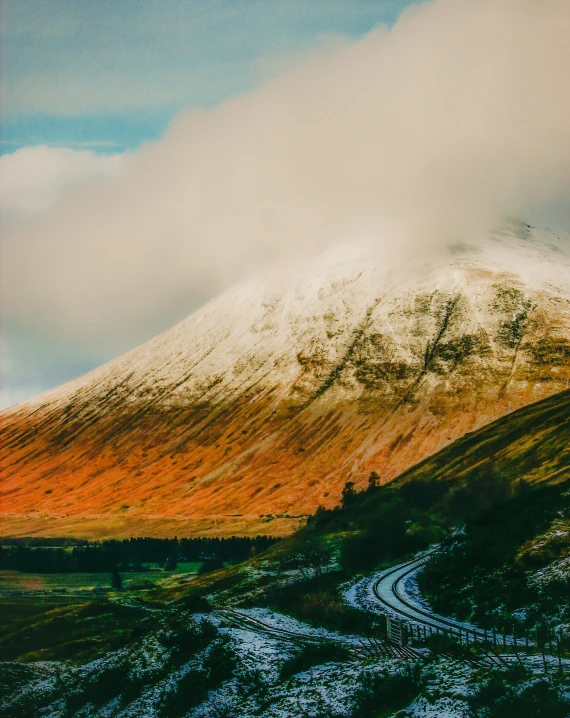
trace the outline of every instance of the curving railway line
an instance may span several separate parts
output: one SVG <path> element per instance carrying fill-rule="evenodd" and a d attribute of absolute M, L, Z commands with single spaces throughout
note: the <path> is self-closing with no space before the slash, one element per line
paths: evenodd
<path fill-rule="evenodd" d="M 486 641 L 489 637 L 487 632 L 449 619 L 422 608 L 410 602 L 405 596 L 403 588 L 406 579 L 428 560 L 435 551 L 431 551 L 418 558 L 387 571 L 373 583 L 372 589 L 375 597 L 389 612 L 414 623 L 424 626 L 432 631 L 452 633 L 459 636 L 464 636 L 467 641 Z"/>
<path fill-rule="evenodd" d="M 226 609 L 219 611 L 228 625 L 266 635 L 276 639 L 300 645 L 335 642 L 344 645 L 351 653 L 365 657 L 396 657 L 404 659 L 417 658 L 422 654 L 402 638 L 402 625 L 413 626 L 418 636 L 436 633 L 446 633 L 454 636 L 464 643 L 480 643 L 486 646 L 480 658 L 482 662 L 498 662 L 506 665 L 504 660 L 497 652 L 497 640 L 507 646 L 513 644 L 512 637 L 499 636 L 434 613 L 410 600 L 405 591 L 405 580 L 422 566 L 437 549 L 435 549 L 404 564 L 395 567 L 372 579 L 369 584 L 369 589 L 374 597 L 382 606 L 383 613 L 388 614 L 390 623 L 394 630 L 388 634 L 388 638 L 377 639 L 338 635 L 320 636 L 307 630 L 290 630 L 259 619 L 237 609 Z"/>
<path fill-rule="evenodd" d="M 253 617 L 247 615 L 236 609 L 225 609 L 219 612 L 230 626 L 248 630 L 291 643 L 300 645 L 313 644 L 323 644 L 338 643 L 346 647 L 351 653 L 365 657 L 394 657 L 406 659 L 418 658 L 418 654 L 414 649 L 408 646 L 404 646 L 392 641 L 344 636 L 340 635 L 320 636 L 313 634 L 279 628 Z"/>

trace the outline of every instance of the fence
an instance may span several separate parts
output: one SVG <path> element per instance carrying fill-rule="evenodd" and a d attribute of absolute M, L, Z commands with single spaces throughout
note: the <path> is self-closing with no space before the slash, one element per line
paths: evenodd
<path fill-rule="evenodd" d="M 433 636 L 440 635 L 453 639 L 461 645 L 475 647 L 479 646 L 485 651 L 512 653 L 517 656 L 519 652 L 526 653 L 533 652 L 557 657 L 560 669 L 562 671 L 562 657 L 570 647 L 570 639 L 560 631 L 556 632 L 540 627 L 535 631 L 532 637 L 527 633 L 518 636 L 514 630 L 512 635 L 507 635 L 506 629 L 501 635 L 494 630 L 471 629 L 450 624 L 447 628 L 430 624 L 409 622 L 388 616 L 386 628 L 388 640 L 402 646 L 412 645 L 419 646 Z"/>

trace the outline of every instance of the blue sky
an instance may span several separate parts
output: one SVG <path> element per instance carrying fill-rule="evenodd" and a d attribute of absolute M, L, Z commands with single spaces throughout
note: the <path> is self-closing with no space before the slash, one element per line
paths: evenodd
<path fill-rule="evenodd" d="M 257 85 L 270 70 L 276 58 L 291 57 L 317 44 L 334 40 L 334 36 L 359 37 L 380 23 L 392 24 L 409 1 L 401 0 L 107 0 L 4 0 L 2 97 L 3 117 L 2 152 L 7 153 L 22 146 L 46 143 L 54 146 L 89 147 L 101 153 L 135 148 L 145 141 L 159 138 L 175 114 L 184 107 L 210 107 L 231 96 Z"/>

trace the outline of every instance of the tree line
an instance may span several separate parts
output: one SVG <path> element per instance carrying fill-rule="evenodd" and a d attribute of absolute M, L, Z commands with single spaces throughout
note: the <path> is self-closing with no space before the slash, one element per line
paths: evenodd
<path fill-rule="evenodd" d="M 221 566 L 225 563 L 237 563 L 265 550 L 277 540 L 266 536 L 251 537 L 159 539 L 153 538 L 135 538 L 94 542 L 87 541 L 70 545 L 57 541 L 44 540 L 40 543 L 36 540 L 2 540 L 0 547 L 0 570 L 16 570 L 28 573 L 108 572 L 117 568 L 122 571 L 143 571 L 149 569 L 149 564 L 157 564 L 167 569 L 174 569 L 180 561 L 200 562 L 211 567 Z"/>

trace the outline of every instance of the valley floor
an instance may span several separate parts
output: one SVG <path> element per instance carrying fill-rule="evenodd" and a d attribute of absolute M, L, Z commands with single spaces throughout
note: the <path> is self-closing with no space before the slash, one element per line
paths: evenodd
<path fill-rule="evenodd" d="M 0 697 L 4 716 L 100 718 L 350 718 L 467 718 L 500 715 L 486 710 L 492 701 L 505 702 L 502 717 L 509 718 L 511 707 L 522 701 L 528 705 L 543 703 L 545 712 L 528 712 L 520 715 L 558 717 L 570 715 L 570 660 L 513 650 L 512 642 L 501 654 L 490 647 L 475 652 L 473 645 L 443 644 L 413 639 L 406 648 L 383 637 L 359 636 L 314 627 L 268 608 L 216 608 L 205 613 L 140 604 L 138 624 L 147 623 L 147 631 L 137 640 L 81 664 L 60 659 L 27 663 L 5 661 L 0 666 Z M 381 597 L 392 602 L 389 610 L 394 618 L 407 617 L 399 609 L 409 611 L 411 606 L 398 603 L 397 583 L 407 574 L 412 574 L 430 557 L 423 554 L 410 563 L 360 579 L 344 589 L 345 601 L 363 612 L 380 613 L 387 609 Z M 406 582 L 405 600 L 419 609 L 414 621 L 444 627 L 448 619 L 433 615 L 411 582 Z M 113 599 L 117 608 L 131 609 L 132 600 L 118 593 Z M 249 575 L 258 581 L 264 574 L 263 563 Z M 293 572 L 284 581 L 298 579 Z"/>

